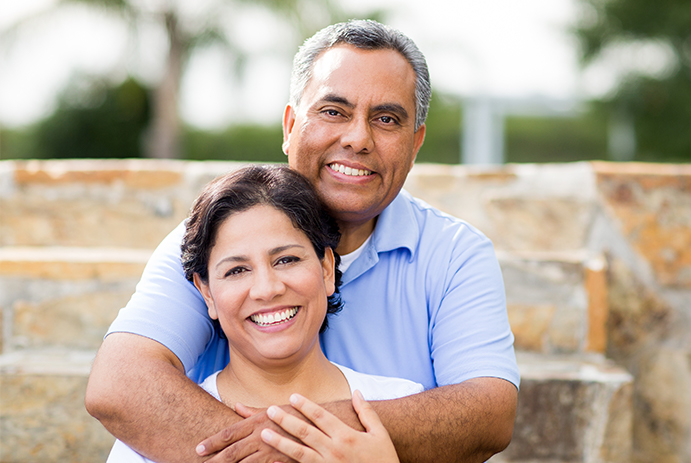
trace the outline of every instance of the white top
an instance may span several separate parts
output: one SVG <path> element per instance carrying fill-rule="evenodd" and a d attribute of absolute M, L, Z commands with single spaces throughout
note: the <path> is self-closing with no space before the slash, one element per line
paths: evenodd
<path fill-rule="evenodd" d="M 360 390 L 366 400 L 385 400 L 399 398 L 424 391 L 423 385 L 406 379 L 387 377 L 360 373 L 348 368 L 334 363 L 344 375 L 349 385 L 352 394 L 356 390 Z M 116 439 L 106 463 L 155 463 L 136 452 L 121 441 Z M 205 379 L 200 386 L 218 400 L 221 401 L 217 385 L 217 377 L 221 370 L 219 370 Z"/>

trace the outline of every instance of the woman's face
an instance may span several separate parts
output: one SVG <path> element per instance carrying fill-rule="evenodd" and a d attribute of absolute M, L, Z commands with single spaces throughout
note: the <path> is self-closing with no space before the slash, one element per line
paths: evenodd
<path fill-rule="evenodd" d="M 315 348 L 319 348 L 318 334 L 326 313 L 327 299 L 334 291 L 334 259 L 332 251 L 328 248 L 324 259 L 319 259 L 306 235 L 295 227 L 284 213 L 270 206 L 258 205 L 245 211 L 232 214 L 217 229 L 215 244 L 211 251 L 208 266 L 208 284 L 204 284 L 196 274 L 194 280 L 204 297 L 211 317 L 219 320 L 231 347 L 231 361 L 246 361 L 261 367 L 281 365 L 302 359 Z"/>

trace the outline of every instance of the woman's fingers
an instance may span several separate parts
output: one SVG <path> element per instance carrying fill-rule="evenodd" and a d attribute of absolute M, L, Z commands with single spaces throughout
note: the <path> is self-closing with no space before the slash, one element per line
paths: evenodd
<path fill-rule="evenodd" d="M 369 403 L 364 398 L 359 390 L 355 390 L 352 399 L 353 407 L 358 416 L 358 417 L 366 432 L 377 434 L 383 431 L 388 433 L 384 427 L 378 415 Z"/>
<path fill-rule="evenodd" d="M 308 423 L 301 419 L 286 412 L 279 407 L 272 406 L 267 409 L 267 416 L 275 423 L 287 432 L 297 438 L 303 443 L 318 452 L 324 449 L 328 446 L 329 437 L 316 427 Z"/>
<path fill-rule="evenodd" d="M 311 448 L 287 438 L 267 428 L 261 431 L 261 439 L 268 445 L 269 445 L 285 455 L 300 463 L 320 463 L 326 461 L 318 453 Z"/>
<path fill-rule="evenodd" d="M 320 406 L 310 400 L 299 394 L 292 394 L 290 398 L 290 403 L 294 408 L 300 412 L 316 426 L 328 436 L 333 437 L 339 432 L 349 431 L 353 430 L 332 414 Z"/>

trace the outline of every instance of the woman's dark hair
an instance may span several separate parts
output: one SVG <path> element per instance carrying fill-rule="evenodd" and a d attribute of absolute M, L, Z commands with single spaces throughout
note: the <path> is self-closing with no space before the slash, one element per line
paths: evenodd
<path fill-rule="evenodd" d="M 221 224 L 232 214 L 247 210 L 256 205 L 269 205 L 286 214 L 295 228 L 305 233 L 319 258 L 324 259 L 326 247 L 334 250 L 335 262 L 335 293 L 328 298 L 327 315 L 340 311 L 343 305 L 340 297 L 339 290 L 342 275 L 339 269 L 340 257 L 335 251 L 340 239 L 340 234 L 337 223 L 327 212 L 312 186 L 302 175 L 284 165 L 268 166 L 255 166 L 242 168 L 217 178 L 206 186 L 195 202 L 186 223 L 186 228 L 181 247 L 181 260 L 186 279 L 192 281 L 196 272 L 204 283 L 208 283 L 208 264 L 211 252 L 216 240 L 216 234 Z M 328 325 L 326 316 L 321 329 L 322 333 Z"/>

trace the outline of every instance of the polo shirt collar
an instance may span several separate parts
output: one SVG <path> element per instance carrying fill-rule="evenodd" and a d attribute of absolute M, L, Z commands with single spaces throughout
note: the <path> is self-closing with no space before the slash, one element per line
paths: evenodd
<path fill-rule="evenodd" d="M 373 244 L 375 249 L 378 253 L 390 251 L 400 248 L 407 248 L 413 258 L 419 239 L 419 229 L 415 221 L 415 217 L 412 204 L 413 198 L 407 191 L 402 190 L 388 207 L 379 215 L 373 234 Z"/>
<path fill-rule="evenodd" d="M 410 259 L 413 260 L 419 237 L 419 230 L 415 218 L 412 201 L 410 194 L 402 190 L 392 202 L 378 217 L 372 237 L 361 254 L 344 273 L 341 287 L 346 285 L 373 267 L 379 260 L 379 254 L 402 248 L 408 249 L 410 253 Z"/>

